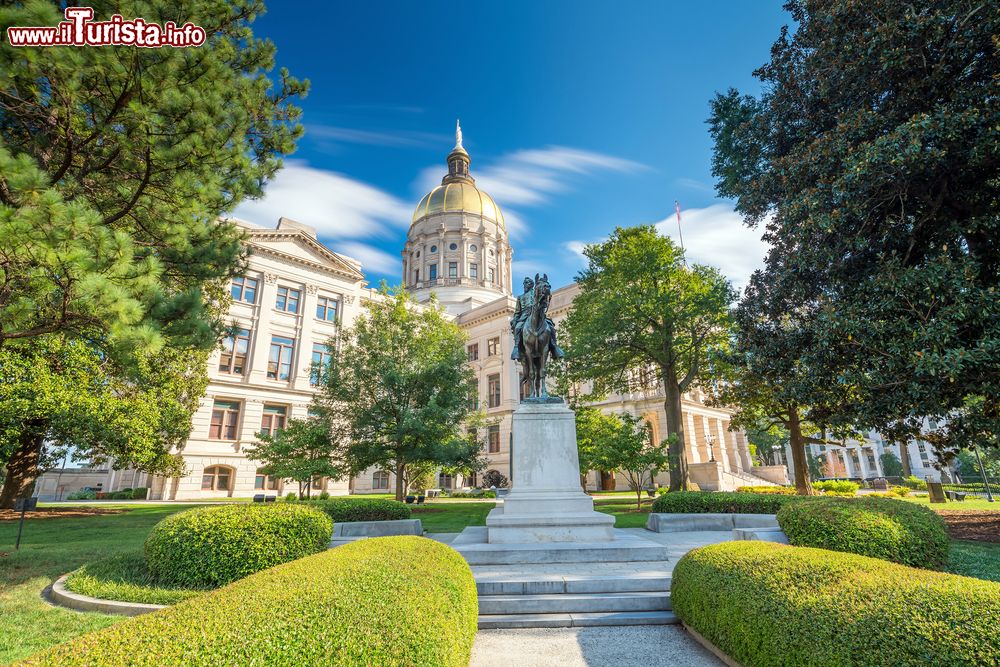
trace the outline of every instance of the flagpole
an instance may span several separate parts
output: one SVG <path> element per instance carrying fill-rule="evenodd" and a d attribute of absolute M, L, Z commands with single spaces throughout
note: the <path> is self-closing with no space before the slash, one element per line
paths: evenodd
<path fill-rule="evenodd" d="M 681 225 L 681 209 L 679 203 L 679 201 L 675 200 L 675 209 L 677 221 L 680 245 L 682 250 L 683 256 L 683 260 L 686 267 L 686 251 L 684 245 L 682 232 Z"/>

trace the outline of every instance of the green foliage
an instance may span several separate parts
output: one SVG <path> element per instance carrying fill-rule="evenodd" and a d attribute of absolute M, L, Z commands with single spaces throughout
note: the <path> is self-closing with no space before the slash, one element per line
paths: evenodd
<path fill-rule="evenodd" d="M 304 501 L 302 504 L 319 509 L 328 515 L 334 523 L 358 521 L 375 521 L 408 519 L 412 516 L 410 507 L 398 501 L 381 499 L 334 499 L 325 500 Z"/>
<path fill-rule="evenodd" d="M 81 490 L 67 495 L 65 500 L 94 500 L 98 497 L 95 491 L 83 491 Z"/>
<path fill-rule="evenodd" d="M 217 218 L 248 197 L 259 197 L 302 131 L 292 100 L 308 88 L 281 70 L 276 86 L 268 72 L 274 68 L 275 45 L 254 37 L 250 26 L 264 7 L 258 0 L 192 0 L 179 7 L 169 2 L 93 2 L 97 21 L 117 13 L 157 20 L 194 21 L 206 29 L 209 40 L 199 48 L 144 49 L 131 47 L 3 49 L 0 54 L 0 204 L 1 341 L 52 333 L 106 337 L 123 347 L 154 350 L 167 338 L 183 337 L 209 347 L 217 338 L 204 283 L 227 278 L 239 270 L 242 252 L 238 228 Z M 57 3 L 32 0 L 0 8 L 0 25 L 55 25 L 64 18 Z"/>
<path fill-rule="evenodd" d="M 29 489 L 39 470 L 62 458 L 69 447 L 75 460 L 105 461 L 114 457 L 117 466 L 129 466 L 153 473 L 172 474 L 179 471 L 179 460 L 172 452 L 182 446 L 190 431 L 191 418 L 207 385 L 207 351 L 166 348 L 155 354 L 138 354 L 126 364 L 89 342 L 52 335 L 25 342 L 9 342 L 0 347 L 0 366 L 5 370 L 0 380 L 0 461 L 7 461 L 9 476 L 0 500 L 0 507 L 10 506 L 21 491 Z"/>
<path fill-rule="evenodd" d="M 730 303 L 736 299 L 733 288 L 717 269 L 697 264 L 687 266 L 681 250 L 652 226 L 617 228 L 606 242 L 586 246 L 584 253 L 589 265 L 576 277 L 581 289 L 564 323 L 568 342 L 565 359 L 567 380 L 574 382 L 593 381 L 594 393 L 627 392 L 636 381 L 654 381 L 664 388 L 669 454 L 671 489 L 687 488 L 688 480 L 680 397 L 694 382 L 707 381 L 710 373 L 708 351 L 729 345 Z"/>
<path fill-rule="evenodd" d="M 651 511 L 655 513 L 699 513 L 776 514 L 781 507 L 791 503 L 802 502 L 804 497 L 779 494 L 699 491 L 701 492 L 670 492 L 659 496 L 653 503 Z"/>
<path fill-rule="evenodd" d="M 464 425 L 477 417 L 467 398 L 478 390 L 472 369 L 468 366 L 464 331 L 445 316 L 436 303 L 417 308 L 408 293 L 401 289 L 391 295 L 383 283 L 378 297 L 365 302 L 365 312 L 355 320 L 354 326 L 343 331 L 340 339 L 331 348 L 333 355 L 325 377 L 319 407 L 339 448 L 339 457 L 354 474 L 374 466 L 396 473 L 396 500 L 403 500 L 408 465 L 466 468 L 479 468 L 483 458 L 481 442 L 469 438 Z"/>
<path fill-rule="evenodd" d="M 195 587 L 218 586 L 270 567 L 326 549 L 332 533 L 332 523 L 329 517 L 316 509 L 296 503 L 213 506 L 193 509 L 167 517 L 153 528 L 145 542 L 145 554 L 150 573 L 160 582 Z"/>
<path fill-rule="evenodd" d="M 483 486 L 487 488 L 507 488 L 509 485 L 509 481 L 506 476 L 494 469 L 486 471 L 483 476 Z"/>
<path fill-rule="evenodd" d="M 974 452 L 964 449 L 957 454 L 959 465 L 959 472 L 965 480 L 982 482 L 982 473 Z M 980 455 L 987 475 L 991 480 L 1000 478 L 1000 448 L 981 448 Z"/>
<path fill-rule="evenodd" d="M 880 460 L 882 468 L 883 474 L 888 477 L 901 477 L 903 474 L 903 465 L 899 458 L 893 452 L 886 450 L 880 456 Z"/>
<path fill-rule="evenodd" d="M 804 503 L 783 507 L 777 513 L 778 522 L 792 544 L 854 553 L 888 560 L 912 566 L 938 569 L 947 562 L 949 542 L 943 518 L 928 508 L 894 499 L 861 497 L 852 499 L 820 498 Z"/>
<path fill-rule="evenodd" d="M 307 496 L 311 496 L 311 484 L 306 484 L 314 477 L 326 477 L 337 480 L 347 475 L 347 468 L 335 459 L 339 445 L 331 436 L 330 426 L 326 421 L 312 417 L 304 420 L 290 419 L 285 428 L 270 435 L 261 433 L 257 442 L 245 449 L 247 458 L 261 462 L 266 473 L 280 479 L 291 479 L 299 483 L 301 497 L 303 487 Z"/>
<path fill-rule="evenodd" d="M 796 495 L 796 490 L 794 487 L 786 486 L 741 486 L 736 489 L 737 492 L 742 493 L 774 494 L 781 495 Z"/>
<path fill-rule="evenodd" d="M 1000 584 L 903 566 L 878 559 L 823 550 L 753 541 L 741 541 L 714 545 L 693 550 L 680 559 L 674 570 L 671 594 L 673 611 L 687 624 L 740 664 L 750 667 L 777 665 L 892 665 L 902 667 L 922 667 L 932 664 L 974 667 L 1000 663 L 1000 635 L 994 630 L 1000 618 Z"/>
<path fill-rule="evenodd" d="M 66 581 L 66 586 L 70 591 L 83 595 L 103 599 L 152 604 L 171 605 L 202 593 L 202 589 L 177 587 L 162 584 L 150 574 L 142 550 L 113 555 L 87 564 L 70 574 Z"/>
<path fill-rule="evenodd" d="M 853 495 L 860 489 L 860 484 L 845 480 L 825 480 L 812 483 L 813 488 L 820 491 L 840 493 Z"/>
<path fill-rule="evenodd" d="M 290 502 L 299 500 L 298 499 L 298 495 L 294 492 L 288 492 L 285 497 L 285 500 Z"/>
<path fill-rule="evenodd" d="M 713 100 L 711 126 L 716 145 L 713 167 L 721 197 L 732 197 L 750 225 L 760 225 L 771 245 L 764 269 L 754 276 L 744 298 L 745 307 L 779 315 L 790 312 L 800 335 L 784 349 L 761 347 L 764 363 L 791 363 L 807 382 L 787 389 L 800 404 L 821 407 L 831 421 L 880 428 L 902 424 L 899 433 L 912 432 L 928 416 L 944 426 L 925 436 L 941 453 L 969 443 L 994 447 L 1000 443 L 1000 376 L 995 372 L 1000 344 L 1000 217 L 996 213 L 1000 182 L 996 177 L 1000 106 L 994 104 L 998 58 L 995 36 L 1000 32 L 1000 14 L 988 5 L 957 1 L 898 3 L 891 0 L 811 2 L 795 0 L 787 4 L 796 29 L 783 28 L 767 63 L 756 71 L 763 93 L 753 98 L 732 90 Z"/>
<path fill-rule="evenodd" d="M 103 665 L 107 667 L 174 664 L 195 665 L 239 664 L 310 665 L 432 665 L 466 667 L 477 630 L 478 605 L 475 583 L 470 568 L 458 553 L 446 546 L 428 539 L 408 536 L 367 539 L 260 572 L 226 587 L 156 613 L 141 616 L 83 636 L 30 658 L 25 665 Z"/>

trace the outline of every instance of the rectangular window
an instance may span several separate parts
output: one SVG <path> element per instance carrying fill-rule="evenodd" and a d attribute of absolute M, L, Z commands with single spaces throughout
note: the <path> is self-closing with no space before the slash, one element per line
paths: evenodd
<path fill-rule="evenodd" d="M 263 411 L 262 419 L 259 434 L 264 435 L 273 435 L 279 431 L 284 429 L 286 421 L 286 408 L 282 406 L 265 405 Z"/>
<path fill-rule="evenodd" d="M 269 359 L 267 373 L 267 377 L 271 379 L 288 380 L 291 375 L 292 360 L 294 351 L 294 339 L 274 335 L 271 342 Z"/>
<path fill-rule="evenodd" d="M 252 304 L 256 302 L 255 301 L 258 285 L 258 280 L 256 279 L 241 277 L 237 277 L 232 280 L 231 287 L 231 294 L 234 301 Z"/>
<path fill-rule="evenodd" d="M 255 476 L 255 484 L 254 486 L 255 490 L 278 490 L 279 480 L 273 476 L 266 474 L 259 468 Z"/>
<path fill-rule="evenodd" d="M 373 479 L 372 486 L 373 490 L 389 490 L 389 473 L 385 471 L 377 471 L 373 473 Z"/>
<path fill-rule="evenodd" d="M 239 417 L 240 407 L 240 403 L 235 401 L 225 401 L 215 400 L 210 423 L 209 438 L 217 440 L 233 440 L 237 439 L 237 428 Z"/>
<path fill-rule="evenodd" d="M 338 301 L 333 298 L 319 295 L 316 308 L 316 317 L 321 320 L 332 322 L 337 322 Z"/>
<path fill-rule="evenodd" d="M 319 476 L 313 476 L 309 482 L 309 486 L 312 490 L 317 491 L 324 491 L 326 486 L 326 478 Z"/>
<path fill-rule="evenodd" d="M 477 279 L 478 277 L 478 265 L 475 263 L 471 263 L 469 266 L 469 272 L 470 278 Z"/>
<path fill-rule="evenodd" d="M 301 294 L 300 290 L 282 286 L 277 288 L 276 309 L 282 311 L 292 313 L 297 313 Z"/>
<path fill-rule="evenodd" d="M 234 333 L 223 340 L 223 350 L 220 357 L 219 372 L 244 375 L 250 340 L 250 331 L 246 329 L 237 329 Z"/>
<path fill-rule="evenodd" d="M 439 488 L 444 489 L 449 489 L 453 488 L 454 484 L 454 479 L 452 475 L 443 472 L 438 474 L 438 484 Z"/>
<path fill-rule="evenodd" d="M 312 351 L 310 378 L 310 384 L 314 386 L 319 385 L 331 360 L 332 355 L 326 344 L 320 343 L 314 343 Z"/>
<path fill-rule="evenodd" d="M 488 407 L 491 408 L 499 407 L 501 398 L 500 381 L 500 374 L 493 374 L 488 377 Z"/>
<path fill-rule="evenodd" d="M 415 270 L 414 273 L 414 283 L 419 283 L 420 279 L 420 277 L 419 279 L 420 274 L 419 270 Z"/>
<path fill-rule="evenodd" d="M 437 279 L 437 264 L 429 264 L 429 280 L 433 281 Z"/>
<path fill-rule="evenodd" d="M 488 340 L 488 357 L 496 356 L 499 354 L 500 342 L 500 337 L 496 337 Z"/>
<path fill-rule="evenodd" d="M 479 360 L 479 350 L 478 343 L 469 345 L 467 348 L 468 356 L 468 361 L 473 362 Z"/>
<path fill-rule="evenodd" d="M 495 269 L 491 267 L 488 270 L 489 283 L 495 284 L 496 280 L 495 279 Z"/>
<path fill-rule="evenodd" d="M 458 278 L 458 262 L 449 262 L 448 267 L 448 278 Z"/>
<path fill-rule="evenodd" d="M 499 425 L 490 425 L 488 432 L 488 453 L 500 453 L 500 434 Z"/>

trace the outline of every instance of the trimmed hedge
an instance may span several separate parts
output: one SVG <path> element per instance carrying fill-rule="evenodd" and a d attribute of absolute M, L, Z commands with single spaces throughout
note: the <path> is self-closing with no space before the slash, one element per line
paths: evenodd
<path fill-rule="evenodd" d="M 673 571 L 672 606 L 678 617 L 739 663 L 748 667 L 778 665 L 891 665 L 899 667 L 998 665 L 1000 656 L 1000 584 L 959 576 L 912 568 L 862 556 L 755 541 L 737 541 L 692 550 L 680 560 Z"/>
<path fill-rule="evenodd" d="M 653 502 L 651 511 L 655 513 L 753 513 L 774 514 L 786 504 L 800 502 L 807 497 L 772 494 L 729 492 L 707 492 L 675 491 L 660 496 Z"/>
<path fill-rule="evenodd" d="M 67 589 L 73 592 L 101 599 L 153 604 L 170 605 L 204 593 L 204 589 L 199 589 L 165 586 L 152 577 L 149 572 L 144 555 L 141 551 L 130 551 L 112 555 L 85 565 L 70 574 L 65 583 Z"/>
<path fill-rule="evenodd" d="M 796 495 L 796 488 L 791 486 L 741 486 L 736 489 L 737 492 L 744 493 L 771 494 L 788 495 Z"/>
<path fill-rule="evenodd" d="M 299 504 L 317 508 L 327 514 L 335 523 L 342 522 L 396 520 L 411 518 L 411 509 L 403 503 L 394 500 L 378 499 L 332 499 L 330 500 L 314 500 L 300 501 Z"/>
<path fill-rule="evenodd" d="M 167 517 L 154 526 L 143 546 L 150 573 L 159 581 L 170 584 L 191 587 L 214 587 L 239 579 L 258 571 L 308 555 L 327 548 L 332 534 L 332 522 L 328 516 L 314 508 L 299 504 L 247 504 L 204 507 L 181 512 Z"/>
<path fill-rule="evenodd" d="M 478 602 L 472 571 L 459 554 L 447 546 L 425 538 L 408 536 L 365 539 L 271 569 L 161 611 L 126 620 L 30 657 L 24 665 L 127 667 L 133 665 L 197 665 L 433 665 L 466 667 L 477 628 Z"/>
<path fill-rule="evenodd" d="M 778 523 L 787 536 L 791 544 L 847 552 L 884 559 L 912 566 L 938 569 L 946 563 L 950 544 L 943 519 L 929 508 L 903 501 L 874 497 L 862 497 L 854 499 L 830 498 L 817 498 L 809 502 L 786 505 L 777 512 Z"/>
<path fill-rule="evenodd" d="M 823 491 L 849 495 L 854 495 L 860 488 L 860 484 L 845 480 L 825 480 L 811 483 L 814 489 Z"/>

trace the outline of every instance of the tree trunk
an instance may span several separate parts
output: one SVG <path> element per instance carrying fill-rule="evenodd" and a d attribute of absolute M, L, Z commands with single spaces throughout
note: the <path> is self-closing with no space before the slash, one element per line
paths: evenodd
<path fill-rule="evenodd" d="M 682 409 L 681 408 L 681 394 L 674 366 L 662 367 L 662 373 L 664 380 L 665 399 L 664 404 L 668 436 L 675 436 L 670 442 L 668 451 L 669 461 L 670 483 L 669 491 L 685 490 L 689 489 L 689 477 Z"/>
<path fill-rule="evenodd" d="M 614 491 L 616 488 L 615 475 L 615 471 L 600 471 L 600 486 L 602 491 Z"/>
<path fill-rule="evenodd" d="M 45 419 L 32 419 L 25 422 L 23 431 L 20 435 L 17 447 L 8 461 L 6 477 L 0 498 L 0 509 L 13 509 L 16 499 L 29 497 L 39 473 L 39 463 L 41 448 L 44 441 L 45 429 Z"/>
<path fill-rule="evenodd" d="M 580 473 L 580 481 L 581 487 L 584 493 L 589 493 L 587 487 L 587 473 Z"/>
<path fill-rule="evenodd" d="M 814 495 L 810 479 L 806 450 L 806 443 L 802 434 L 800 419 L 797 408 L 789 408 L 790 418 L 787 426 L 789 431 L 796 490 L 798 495 Z"/>
<path fill-rule="evenodd" d="M 396 465 L 395 484 L 395 500 L 400 502 L 404 501 L 406 489 L 405 490 L 404 478 L 405 464 L 397 461 Z"/>
<path fill-rule="evenodd" d="M 910 460 L 908 446 L 908 442 L 902 440 L 899 444 L 900 459 L 902 466 L 902 476 L 906 478 L 912 475 L 911 463 Z"/>

